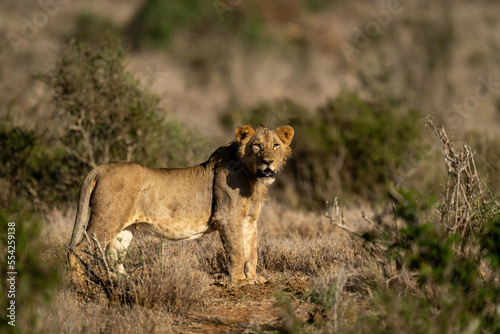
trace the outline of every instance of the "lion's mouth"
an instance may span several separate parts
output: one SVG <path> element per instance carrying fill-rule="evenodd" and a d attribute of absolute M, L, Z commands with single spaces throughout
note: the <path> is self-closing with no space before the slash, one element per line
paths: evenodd
<path fill-rule="evenodd" d="M 275 172 L 272 170 L 268 168 L 264 169 L 266 170 L 258 170 L 256 175 L 257 175 L 258 178 L 274 178 L 275 176 Z"/>

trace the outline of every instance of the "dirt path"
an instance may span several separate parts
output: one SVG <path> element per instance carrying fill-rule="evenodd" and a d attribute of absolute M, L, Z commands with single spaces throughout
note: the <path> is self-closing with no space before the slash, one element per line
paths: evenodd
<path fill-rule="evenodd" d="M 265 284 L 239 287 L 230 287 L 218 285 L 213 285 L 213 292 L 217 296 L 203 311 L 191 312 L 188 316 L 175 320 L 172 329 L 177 333 L 233 333 L 237 332 L 252 333 L 256 332 L 283 329 L 284 309 L 277 301 L 276 295 L 287 295 L 292 301 L 290 307 L 295 310 L 305 303 L 295 297 L 307 291 L 309 278 L 305 276 L 296 276 L 294 277 L 274 278 Z M 302 316 L 307 316 L 307 312 L 302 311 Z"/>

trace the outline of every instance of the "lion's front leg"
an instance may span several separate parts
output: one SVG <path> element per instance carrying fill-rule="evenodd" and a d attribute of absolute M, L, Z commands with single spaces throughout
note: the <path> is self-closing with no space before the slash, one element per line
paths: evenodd
<path fill-rule="evenodd" d="M 250 210 L 246 217 L 243 225 L 244 227 L 244 237 L 245 257 L 245 261 L 244 272 L 247 279 L 248 283 L 253 284 L 258 283 L 262 283 L 266 282 L 266 279 L 258 275 L 256 272 L 258 256 L 257 249 L 257 221 L 260 211 L 260 203 Z"/>
<path fill-rule="evenodd" d="M 219 231 L 222 243 L 225 250 L 227 262 L 231 283 L 236 284 L 241 284 L 246 282 L 246 277 L 244 272 L 245 258 L 245 252 L 243 239 L 244 239 L 243 227 L 240 220 L 238 224 L 233 224 L 230 222 L 222 225 Z"/>

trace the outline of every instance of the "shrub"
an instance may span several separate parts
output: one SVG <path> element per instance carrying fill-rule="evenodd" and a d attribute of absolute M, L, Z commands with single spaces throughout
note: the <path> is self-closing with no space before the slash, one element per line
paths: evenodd
<path fill-rule="evenodd" d="M 163 163 L 182 164 L 199 162 L 198 154 L 206 146 L 206 139 L 189 130 L 181 123 L 174 120 L 166 120 L 162 118 L 159 103 L 159 98 L 144 87 L 125 68 L 125 53 L 116 39 L 110 38 L 99 47 L 73 43 L 64 51 L 55 69 L 41 76 L 53 93 L 52 101 L 57 111 L 56 116 L 61 124 L 67 125 L 65 130 L 59 139 L 68 151 L 80 161 L 91 167 L 111 162 L 136 160 L 147 165 Z"/>
<path fill-rule="evenodd" d="M 55 110 L 51 124 L 58 124 L 59 128 L 52 127 L 49 132 L 40 131 L 42 135 L 16 126 L 8 116 L 0 126 L 0 142 L 4 148 L 0 153 L 0 180 L 5 187 L 0 204 L 4 207 L 9 207 L 13 200 L 23 197 L 29 199 L 37 209 L 49 209 L 53 204 L 75 203 L 81 181 L 91 168 L 101 164 L 134 160 L 149 166 L 166 166 L 178 167 L 198 163 L 207 158 L 208 141 L 176 120 L 164 120 L 161 116 L 158 98 L 141 85 L 125 68 L 125 55 L 117 40 L 111 38 L 98 47 L 72 42 L 63 52 L 54 69 L 38 76 L 52 91 L 51 107 Z"/>
<path fill-rule="evenodd" d="M 302 1 L 302 6 L 303 6 L 311 11 L 316 12 L 320 12 L 326 10 L 331 7 L 341 4 L 342 3 L 338 1 L 326 0 L 310 0 L 308 1 Z"/>
<path fill-rule="evenodd" d="M 316 277 L 311 286 L 310 289 L 306 295 L 308 300 L 323 307 L 322 312 L 328 313 L 334 309 L 336 303 L 340 303 L 340 291 L 342 291 L 345 280 L 343 277 L 343 269 L 339 269 L 335 274 L 333 271 L 326 271 L 321 273 Z"/>
<path fill-rule="evenodd" d="M 13 206 L 8 210 L 0 209 L 0 250 L 2 254 L 0 258 L 0 267 L 5 275 L 8 272 L 16 272 L 16 275 L 6 275 L 0 286 L 0 304 L 3 310 L 0 315 L 0 328 L 3 333 L 9 333 L 36 332 L 39 324 L 37 314 L 38 308 L 47 307 L 53 296 L 55 290 L 59 285 L 61 281 L 62 270 L 61 263 L 53 260 L 40 258 L 44 246 L 40 240 L 40 221 L 37 216 L 27 211 L 21 212 L 19 208 Z M 7 308 L 10 304 L 11 300 L 15 300 L 15 327 L 7 324 L 14 319 L 7 317 Z M 14 298 L 9 297 L 11 284 L 6 279 L 15 276 L 15 294 Z M 14 238 L 8 236 L 9 231 L 13 231 Z M 13 230 L 9 230 L 13 224 L 8 222 L 15 222 Z M 9 263 L 7 258 L 13 255 L 15 259 L 9 258 Z"/>
<path fill-rule="evenodd" d="M 14 198 L 16 193 L 23 190 L 14 187 L 22 180 L 22 172 L 28 160 L 32 150 L 36 144 L 36 137 L 33 132 L 25 131 L 19 128 L 11 126 L 7 120 L 4 120 L 0 126 L 0 143 L 3 148 L 0 152 L 0 178 L 8 181 L 8 187 L 6 187 L 6 196 L 3 200 L 2 207 L 7 208 L 11 206 L 13 198 Z"/>
<path fill-rule="evenodd" d="M 476 170 L 472 150 L 466 145 L 460 150 L 451 147 L 444 129 L 428 122 L 443 145 L 443 151 L 449 172 L 439 220 L 428 222 L 407 222 L 407 227 L 401 231 L 393 246 L 399 250 L 404 267 L 417 273 L 417 281 L 422 293 L 416 296 L 397 295 L 382 288 L 380 294 L 382 303 L 389 314 L 396 314 L 388 323 L 392 332 L 402 326 L 410 329 L 428 332 L 450 332 L 467 331 L 496 332 L 500 327 L 498 309 L 500 286 L 498 282 L 498 248 L 494 242 L 499 239 L 499 232 L 500 207 L 497 202 L 483 187 Z M 415 202 L 408 201 L 406 206 L 415 207 Z"/>
<path fill-rule="evenodd" d="M 325 330 L 331 330 L 328 324 L 324 325 L 320 319 L 336 319 L 340 292 L 336 288 L 345 286 L 340 312 L 354 299 L 362 302 L 365 306 L 355 323 L 348 323 L 345 319 L 333 320 L 333 333 L 340 327 L 343 333 L 398 333 L 402 331 L 413 333 L 492 333 L 500 330 L 500 317 L 498 311 L 500 287 L 498 279 L 500 274 L 498 241 L 500 237 L 500 205 L 483 186 L 477 173 L 471 148 L 466 145 L 460 150 L 453 148 L 443 128 L 437 127 L 429 120 L 428 125 L 440 140 L 448 170 L 448 174 L 442 202 L 432 204 L 441 209 L 438 215 L 436 210 L 429 211 L 431 202 L 417 192 L 397 191 L 391 187 L 389 193 L 396 222 L 395 227 L 382 224 L 383 218 L 377 219 L 377 223 L 372 223 L 379 234 L 364 238 L 363 246 L 372 259 L 370 274 L 366 275 L 368 267 L 363 267 L 356 271 L 351 271 L 344 280 L 335 279 L 333 275 L 321 276 L 316 279 L 307 297 L 314 303 L 319 314 L 313 317 L 314 324 Z M 360 293 L 350 297 L 353 285 Z"/>
<path fill-rule="evenodd" d="M 39 75 L 40 79 L 48 85 L 52 92 L 53 121 L 62 127 L 51 131 L 57 134 L 55 138 L 38 137 L 32 132 L 19 128 L 8 122 L 0 128 L 0 139 L 6 148 L 0 155 L 1 160 L 5 163 L 0 170 L 0 177 L 9 180 L 12 189 L 36 202 L 37 207 L 47 208 L 48 204 L 74 202 L 82 179 L 90 169 L 101 164 L 134 160 L 149 166 L 183 166 L 200 162 L 205 153 L 206 139 L 188 129 L 180 122 L 173 120 L 164 120 L 161 116 L 158 98 L 139 83 L 125 68 L 125 55 L 117 39 L 109 38 L 101 46 L 92 46 L 73 42 L 62 52 L 61 57 L 52 71 Z"/>
<path fill-rule="evenodd" d="M 157 48 L 169 45 L 175 34 L 181 30 L 193 32 L 192 36 L 214 32 L 219 36 L 235 36 L 246 42 L 254 42 L 262 40 L 266 36 L 262 14 L 263 9 L 252 2 L 242 3 L 234 6 L 223 1 L 208 2 L 201 0 L 190 0 L 178 2 L 155 0 L 147 0 L 139 10 L 129 24 L 126 32 L 128 40 L 134 48 Z"/>
<path fill-rule="evenodd" d="M 41 145 L 34 132 L 23 129 L 14 125 L 7 119 L 0 127 L 0 141 L 5 149 L 0 152 L 0 178 L 6 181 L 6 198 L 1 205 L 6 209 L 21 197 L 28 199 L 37 209 L 47 209 L 51 204 L 59 202 L 66 202 L 75 198 L 78 191 L 77 187 L 80 177 L 79 173 L 84 169 L 83 165 L 69 153 L 64 151 L 62 147 L 56 147 L 49 148 Z"/>
<path fill-rule="evenodd" d="M 130 161 L 136 149 L 140 150 L 158 123 L 162 123 L 158 113 L 159 98 L 142 87 L 130 73 L 125 71 L 125 55 L 117 40 L 110 39 L 98 47 L 90 47 L 84 44 L 71 43 L 63 53 L 54 70 L 41 76 L 53 93 L 53 103 L 67 129 L 60 139 L 72 154 L 90 167 L 113 161 Z"/>
<path fill-rule="evenodd" d="M 318 133 L 316 137 L 319 148 L 337 157 L 335 164 L 339 164 L 339 158 L 343 160 L 343 164 L 336 169 L 340 171 L 341 182 L 347 184 L 347 188 L 356 193 L 363 193 L 369 198 L 373 198 L 385 191 L 386 182 L 395 181 L 397 169 L 405 166 L 404 153 L 408 150 L 412 150 L 414 145 L 420 134 L 420 130 L 417 126 L 419 115 L 413 110 L 403 111 L 398 109 L 397 104 L 385 100 L 372 102 L 362 100 L 355 94 L 344 94 L 318 110 L 320 116 L 317 125 Z"/>
<path fill-rule="evenodd" d="M 119 29 L 108 19 L 97 14 L 89 12 L 82 12 L 77 15 L 76 20 L 76 26 L 74 31 L 71 35 L 71 38 L 80 43 L 83 43 L 97 45 L 101 43 L 103 36 L 111 35 L 112 36 L 119 36 Z"/>
<path fill-rule="evenodd" d="M 128 34 L 133 47 L 147 48 L 164 46 L 171 40 L 174 34 L 178 29 L 191 27 L 197 21 L 201 20 L 203 13 L 208 7 L 208 3 L 197 0 L 190 0 L 178 2 L 155 0 L 147 0 L 136 14 L 129 25 Z"/>
<path fill-rule="evenodd" d="M 400 236 L 404 241 L 397 246 L 403 257 L 402 262 L 403 266 L 417 275 L 418 294 L 409 294 L 405 291 L 415 291 L 415 287 L 404 284 L 394 284 L 390 287 L 379 285 L 377 292 L 376 304 L 383 308 L 384 312 L 368 322 L 385 323 L 385 328 L 380 328 L 380 332 L 399 332 L 402 327 L 411 332 L 439 333 L 468 331 L 473 332 L 494 332 L 500 328 L 500 321 L 497 310 L 500 290 L 497 278 L 500 273 L 495 264 L 498 259 L 498 247 L 487 241 L 478 247 L 480 240 L 498 240 L 498 218 L 492 221 L 484 221 L 484 228 L 479 234 L 473 233 L 474 241 L 468 245 L 480 252 L 467 251 L 467 255 L 459 251 L 460 236 L 456 234 L 449 234 L 441 227 L 435 224 L 423 223 L 416 226 L 411 226 L 400 232 Z M 494 209 L 497 218 L 500 212 L 498 207 Z"/>
<path fill-rule="evenodd" d="M 416 219 L 408 219 L 409 215 L 400 213 L 421 211 L 417 203 L 407 196 L 401 196 L 398 205 L 406 208 L 396 211 L 397 217 L 405 221 L 406 227 L 397 231 L 387 231 L 386 240 L 390 240 L 386 249 L 386 260 L 382 254 L 379 263 L 390 266 L 395 259 L 396 267 L 392 274 L 384 276 L 384 280 L 391 281 L 392 285 L 384 284 L 379 285 L 375 302 L 383 308 L 384 312 L 370 320 L 386 324 L 379 332 L 398 332 L 402 328 L 412 332 L 440 333 L 449 332 L 496 332 L 500 327 L 498 308 L 500 292 L 497 242 L 499 238 L 500 205 L 483 187 L 477 173 L 471 149 L 466 145 L 460 150 L 453 148 L 443 128 L 434 126 L 431 121 L 429 124 L 441 142 L 449 173 L 439 216 Z M 402 281 L 403 276 L 414 278 Z"/>

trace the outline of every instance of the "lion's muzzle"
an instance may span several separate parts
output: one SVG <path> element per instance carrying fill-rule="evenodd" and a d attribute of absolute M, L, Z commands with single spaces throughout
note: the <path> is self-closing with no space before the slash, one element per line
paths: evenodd
<path fill-rule="evenodd" d="M 256 174 L 258 178 L 274 178 L 275 176 L 275 172 L 269 168 L 265 168 L 267 169 L 261 170 L 262 169 L 257 170 L 257 174 Z"/>

